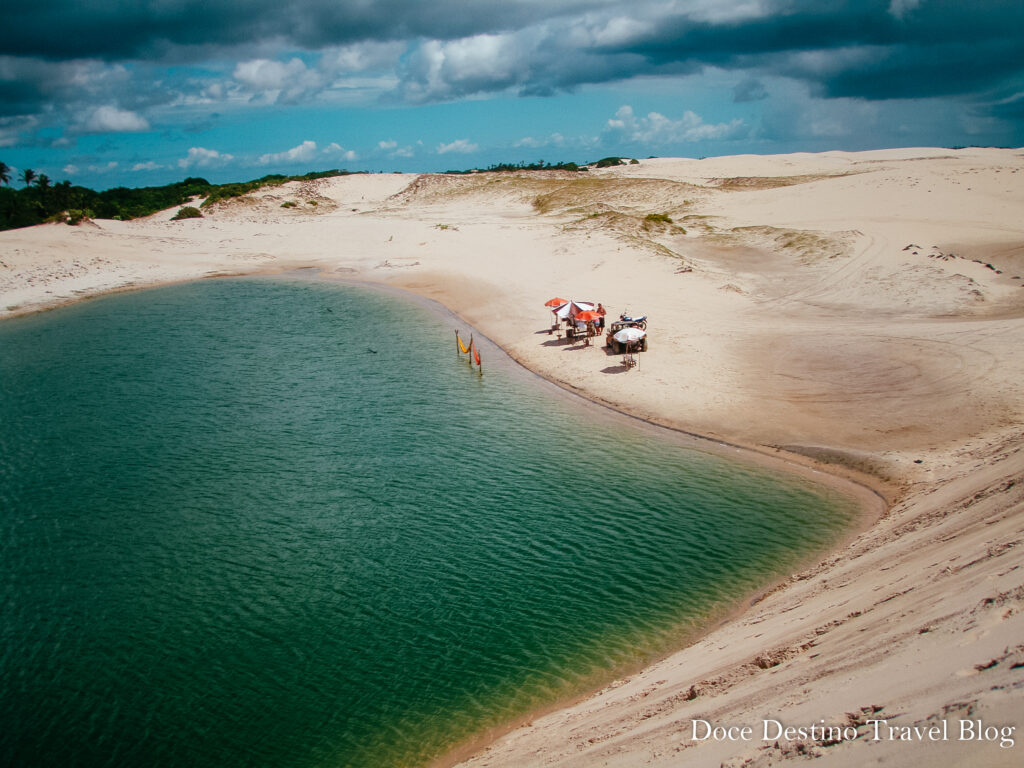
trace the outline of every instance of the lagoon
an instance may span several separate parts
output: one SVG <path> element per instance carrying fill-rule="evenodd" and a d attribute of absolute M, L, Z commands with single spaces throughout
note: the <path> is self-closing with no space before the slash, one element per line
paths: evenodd
<path fill-rule="evenodd" d="M 100 299 L 0 324 L 0 721 L 0 762 L 7 764 L 380 766 L 421 765 L 476 733 L 584 691 L 666 652 L 756 588 L 784 575 L 849 531 L 857 512 L 852 500 L 799 479 L 722 458 L 572 398 L 486 349 L 483 377 L 456 356 L 452 318 L 412 301 L 355 287 L 295 280 L 235 279 L 192 283 Z"/>

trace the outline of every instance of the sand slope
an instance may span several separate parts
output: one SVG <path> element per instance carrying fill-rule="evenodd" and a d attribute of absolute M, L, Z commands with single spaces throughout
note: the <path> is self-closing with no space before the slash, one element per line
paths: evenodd
<path fill-rule="evenodd" d="M 838 764 L 1019 764 L 1022 746 L 959 740 L 959 721 L 981 718 L 984 726 L 1024 726 L 1024 568 L 1024 219 L 1024 151 L 906 149 L 863 153 L 654 160 L 578 175 L 563 173 L 478 174 L 462 176 L 367 175 L 289 184 L 214 207 L 203 220 L 171 222 L 172 210 L 140 221 L 46 226 L 0 234 L 0 316 L 30 311 L 113 289 L 213 275 L 319 267 L 324 275 L 391 285 L 439 300 L 534 370 L 571 390 L 664 424 L 849 474 L 860 473 L 893 504 L 889 513 L 854 541 L 693 646 L 575 705 L 517 729 L 469 760 L 470 765 L 764 765 L 816 753 Z M 601 346 L 571 345 L 549 333 L 543 302 L 555 295 L 602 301 L 613 315 L 626 310 L 651 317 L 651 348 L 631 372 Z M 759 741 L 765 718 L 791 725 L 848 724 L 862 736 L 827 746 L 815 737 Z M 948 741 L 869 739 L 871 717 L 903 726 L 948 722 Z M 757 741 L 695 742 L 689 737 L 693 718 L 755 727 Z M 672 223 L 647 220 L 648 214 L 668 214 Z"/>

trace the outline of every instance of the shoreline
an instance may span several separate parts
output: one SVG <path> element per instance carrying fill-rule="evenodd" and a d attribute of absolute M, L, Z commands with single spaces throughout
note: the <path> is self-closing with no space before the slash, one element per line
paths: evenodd
<path fill-rule="evenodd" d="M 863 491 L 875 497 L 870 502 L 865 499 L 857 502 L 860 506 L 883 505 L 877 512 L 865 514 L 871 520 L 866 526 L 856 526 L 858 532 L 869 527 L 891 507 L 898 492 L 896 488 L 876 477 L 853 469 L 821 462 L 807 456 L 777 447 L 747 443 L 700 433 L 669 421 L 661 421 L 631 410 L 627 405 L 599 399 L 545 374 L 520 357 L 513 354 L 463 317 L 456 308 L 449 307 L 438 300 L 388 284 L 323 275 L 317 266 L 298 267 L 310 271 L 309 277 L 316 281 L 333 282 L 360 287 L 403 297 L 433 309 L 437 314 L 459 320 L 469 329 L 485 340 L 518 367 L 569 396 L 641 424 L 658 432 L 666 431 L 693 441 L 697 450 L 718 455 L 734 455 L 728 451 L 740 452 L 746 462 L 767 466 L 828 486 L 834 481 L 838 481 L 836 488 L 844 488 L 850 497 L 860 498 Z M 248 277 L 295 277 L 291 270 L 277 273 L 254 273 Z M 818 474 L 825 475 L 824 480 L 811 477 Z M 847 485 L 860 490 L 852 494 Z"/>
<path fill-rule="evenodd" d="M 1024 726 L 1024 705 L 1011 695 L 1024 687 L 1024 583 L 1020 583 L 1024 479 L 1024 325 L 1024 233 L 1015 216 L 1024 200 L 1020 150 L 909 150 L 697 160 L 659 159 L 591 175 L 588 185 L 607 179 L 612 218 L 578 218 L 593 202 L 567 178 L 509 174 L 483 178 L 384 177 L 299 185 L 286 194 L 320 200 L 318 216 L 282 214 L 274 191 L 211 212 L 209 220 L 178 226 L 160 220 L 109 223 L 100 231 L 57 229 L 2 236 L 25 252 L 21 295 L 41 296 L 44 285 L 29 289 L 33 278 L 79 290 L 60 304 L 82 300 L 90 287 L 58 277 L 80 250 L 98 263 L 120 247 L 120 267 L 98 264 L 93 280 L 132 282 L 102 294 L 209 277 L 271 275 L 310 266 L 338 279 L 416 296 L 476 328 L 519 366 L 565 392 L 643 423 L 733 454 L 742 445 L 753 460 L 860 485 L 881 514 L 780 584 L 765 589 L 683 648 L 597 692 L 458 751 L 466 765 L 671 765 L 749 760 L 756 766 L 812 753 L 852 767 L 873 756 L 914 766 L 972 759 L 1010 765 L 1017 752 L 986 744 L 873 743 L 859 738 L 830 745 L 817 738 L 770 745 L 682 738 L 689 717 L 742 725 L 774 717 L 788 723 L 845 722 L 867 706 L 902 724 L 923 724 L 959 711 Z M 657 331 L 656 345 L 637 375 L 618 376 L 595 354 L 540 340 L 531 309 L 568 284 L 577 296 L 606 297 L 609 308 L 642 299 Z M 681 226 L 651 230 L 634 212 L 667 210 Z M 766 183 L 722 190 L 718 180 L 749 176 L 752 161 Z M 546 212 L 533 210 L 536 195 L 546 195 Z M 801 178 L 780 188 L 771 177 Z M 162 252 L 139 257 L 154 242 Z"/>

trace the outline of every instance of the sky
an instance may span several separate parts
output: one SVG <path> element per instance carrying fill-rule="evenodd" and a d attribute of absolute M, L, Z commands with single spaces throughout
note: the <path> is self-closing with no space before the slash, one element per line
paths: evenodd
<path fill-rule="evenodd" d="M 591 162 L 604 157 L 705 156 L 921 146 L 1024 146 L 1024 2 L 1020 0 L 442 0 L 46 0 L 34 3 L 3 3 L 0 46 L 0 159 L 13 169 L 13 186 L 24 169 L 98 189 L 163 184 L 198 175 L 216 183 L 335 168 L 372 172 L 465 170 L 505 162 Z"/>

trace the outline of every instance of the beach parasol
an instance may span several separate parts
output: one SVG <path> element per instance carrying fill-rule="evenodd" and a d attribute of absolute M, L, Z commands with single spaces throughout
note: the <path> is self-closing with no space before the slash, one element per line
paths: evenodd
<path fill-rule="evenodd" d="M 560 319 L 573 318 L 581 312 L 594 309 L 594 304 L 590 302 L 584 302 L 568 301 L 563 305 L 554 310 L 555 315 Z"/>
<path fill-rule="evenodd" d="M 545 306 L 555 308 L 565 304 L 569 302 L 569 300 L 555 297 L 545 302 Z"/>
<path fill-rule="evenodd" d="M 599 320 L 602 316 L 601 314 L 593 310 L 586 310 L 575 315 L 574 320 L 585 322 L 590 322 Z"/>
<path fill-rule="evenodd" d="M 646 335 L 646 331 L 633 327 L 626 327 L 614 334 L 613 338 L 620 343 L 625 344 L 633 343 L 640 340 Z"/>

